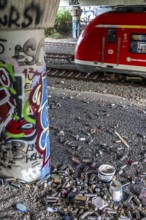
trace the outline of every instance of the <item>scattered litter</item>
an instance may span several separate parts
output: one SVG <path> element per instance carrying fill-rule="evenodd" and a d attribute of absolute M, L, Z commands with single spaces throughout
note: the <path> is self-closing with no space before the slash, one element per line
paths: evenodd
<path fill-rule="evenodd" d="M 21 203 L 16 203 L 16 209 L 22 212 L 27 212 L 28 210 L 26 206 Z"/>
<path fill-rule="evenodd" d="M 73 220 L 73 217 L 71 215 L 67 214 L 65 214 L 63 218 L 63 220 Z"/>
<path fill-rule="evenodd" d="M 85 141 L 87 139 L 83 137 L 78 139 L 81 141 Z"/>
<path fill-rule="evenodd" d="M 131 220 L 131 219 L 125 216 L 121 216 L 117 219 L 120 220 Z"/>
<path fill-rule="evenodd" d="M 112 195 L 112 197 L 114 202 L 118 202 L 122 200 L 123 196 L 122 185 L 118 180 L 114 180 L 110 185 L 110 191 Z"/>
<path fill-rule="evenodd" d="M 87 211 L 83 213 L 80 217 L 80 219 L 84 219 L 89 215 L 93 214 L 95 212 L 91 211 Z"/>
<path fill-rule="evenodd" d="M 49 212 L 53 212 L 51 213 L 56 212 L 59 210 L 57 208 L 51 207 L 47 207 L 47 211 Z"/>
<path fill-rule="evenodd" d="M 101 197 L 93 197 L 92 200 L 92 204 L 97 208 L 100 210 L 101 210 L 107 206 L 108 204 L 108 203 L 104 201 Z"/>
<path fill-rule="evenodd" d="M 124 144 L 129 150 L 130 146 L 128 144 L 123 138 L 116 130 L 115 133 Z"/>
<path fill-rule="evenodd" d="M 96 120 L 97 120 L 101 117 L 105 117 L 108 113 L 108 108 L 117 110 L 118 106 L 116 105 L 107 105 L 101 106 L 99 110 L 95 109 L 93 114 L 89 115 L 89 119 L 83 122 L 82 115 L 74 115 L 74 121 L 78 123 L 83 123 L 85 127 L 85 130 L 75 129 L 71 126 L 67 130 L 65 126 L 58 126 L 54 123 L 51 128 L 55 135 L 57 144 L 62 147 L 54 149 L 58 152 L 64 146 L 70 160 L 54 163 L 54 168 L 52 165 L 51 173 L 42 179 L 30 184 L 26 183 L 22 180 L 11 177 L 0 177 L 0 190 L 12 193 L 12 195 L 20 191 L 26 192 L 28 197 L 30 191 L 30 203 L 26 203 L 25 196 L 22 203 L 18 203 L 15 206 L 15 212 L 19 215 L 25 215 L 24 219 L 28 214 L 28 218 L 37 219 L 37 215 L 44 211 L 46 215 L 43 219 L 48 219 L 47 217 L 53 216 L 52 219 L 72 220 L 84 219 L 91 220 L 146 220 L 146 173 L 145 169 L 146 155 L 146 151 L 145 149 L 146 143 L 141 133 L 141 129 L 137 131 L 133 138 L 137 138 L 137 142 L 130 142 L 133 144 L 141 142 L 143 145 L 140 153 L 137 146 L 137 152 L 133 152 L 126 140 L 130 137 L 121 128 L 121 130 L 124 135 L 120 136 L 119 132 L 112 130 L 119 127 L 114 121 L 112 125 L 97 124 Z M 36 214 L 32 211 L 34 207 L 31 203 L 33 196 L 36 200 L 36 204 L 38 205 Z M 57 108 L 57 106 L 64 106 L 57 101 L 51 101 L 52 108 Z M 107 135 L 107 138 L 99 140 L 100 135 Z M 87 151 L 89 152 L 82 152 L 85 145 L 88 146 Z M 95 117 L 95 124 L 88 121 Z M 29 205 L 29 210 L 25 205 L 21 204 L 24 202 Z M 66 100 L 72 100 L 72 96 Z M 113 135 L 117 135 L 116 139 Z M 16 154 L 14 158 L 18 158 Z"/>
<path fill-rule="evenodd" d="M 98 170 L 98 178 L 103 181 L 106 182 L 110 182 L 112 179 L 115 173 L 115 168 L 113 166 L 106 164 L 102 165 L 101 165 Z"/>
<path fill-rule="evenodd" d="M 141 192 L 139 196 L 139 197 L 142 201 L 142 203 L 146 204 L 146 188 L 142 188 Z"/>
<path fill-rule="evenodd" d="M 87 198 L 88 197 L 84 196 L 77 195 L 76 197 L 75 195 L 74 204 L 75 206 L 79 208 L 86 208 L 87 204 Z"/>

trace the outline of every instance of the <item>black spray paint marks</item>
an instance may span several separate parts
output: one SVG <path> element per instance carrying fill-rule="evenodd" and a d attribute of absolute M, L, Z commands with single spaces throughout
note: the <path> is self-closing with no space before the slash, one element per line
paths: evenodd
<path fill-rule="evenodd" d="M 0 0 L 0 10 L 4 10 L 8 3 L 8 0 Z"/>
<path fill-rule="evenodd" d="M 33 65 L 35 64 L 39 66 L 43 65 L 44 61 L 44 57 L 41 58 L 41 60 L 40 60 L 40 56 L 41 50 L 44 50 L 44 39 L 42 39 L 37 45 L 35 38 L 30 38 L 25 42 L 23 46 L 19 45 L 16 45 L 15 48 L 15 55 L 11 58 L 15 58 L 20 66 L 29 65 Z"/>
<path fill-rule="evenodd" d="M 2 13 L 5 9 L 5 14 L 0 13 L 0 27 L 19 28 L 27 28 L 33 24 L 38 25 L 41 19 L 42 14 L 42 10 L 41 10 L 39 5 L 33 2 L 27 7 L 26 7 L 22 13 L 21 15 L 19 11 L 15 6 L 11 5 L 10 8 L 7 9 L 8 1 L 2 0 L 0 0 L 0 11 L 2 11 Z M 21 22 L 22 19 L 20 18 L 23 18 L 23 21 Z"/>
<path fill-rule="evenodd" d="M 19 65 L 22 66 L 28 65 L 30 66 L 36 64 L 37 66 L 41 66 L 43 65 L 45 61 L 44 60 L 44 56 L 41 56 L 39 55 L 44 53 L 44 47 L 45 43 L 44 39 L 41 39 L 39 43 L 36 42 L 35 38 L 31 38 L 27 40 L 26 41 L 24 44 L 20 45 L 19 44 L 14 47 L 14 55 L 12 55 L 12 58 L 16 59 Z M 1 38 L 0 39 L 0 54 L 6 53 L 5 52 L 5 48 L 7 41 L 7 39 Z M 10 49 L 12 49 L 11 47 Z"/>
<path fill-rule="evenodd" d="M 25 17 L 28 21 L 25 23 L 24 21 L 22 24 L 22 28 L 24 28 L 29 27 L 32 23 L 34 18 L 33 18 L 31 14 L 32 14 L 34 11 L 36 15 L 35 20 L 35 25 L 38 25 L 40 21 L 42 13 L 39 6 L 34 4 L 33 1 L 30 6 L 31 7 L 27 7 L 24 12 L 24 19 Z"/>
<path fill-rule="evenodd" d="M 3 54 L 4 50 L 5 52 L 5 47 L 3 43 L 7 41 L 6 39 L 0 39 L 0 54 Z"/>

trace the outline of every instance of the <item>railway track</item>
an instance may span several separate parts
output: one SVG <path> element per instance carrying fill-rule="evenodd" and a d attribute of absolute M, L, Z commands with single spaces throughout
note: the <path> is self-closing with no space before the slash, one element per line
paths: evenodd
<path fill-rule="evenodd" d="M 64 78 L 69 79 L 80 80 L 96 82 L 102 82 L 107 83 L 105 82 L 118 83 L 128 83 L 132 85 L 132 84 L 136 85 L 146 85 L 146 80 L 141 77 L 137 76 L 130 76 L 112 73 L 112 74 L 100 72 L 91 73 L 87 73 L 81 72 L 77 70 L 71 70 L 63 68 L 47 68 L 47 75 L 50 77 Z"/>
<path fill-rule="evenodd" d="M 45 46 L 52 46 L 54 48 L 55 47 L 59 48 L 57 47 L 62 47 L 60 48 L 64 47 L 73 48 L 74 49 L 76 45 L 76 42 L 59 42 L 51 41 L 53 42 L 49 41 L 44 43 L 47 45 Z"/>
<path fill-rule="evenodd" d="M 50 61 L 49 60 L 51 61 L 51 59 L 55 61 L 56 63 L 60 60 L 62 60 L 66 61 L 65 64 L 68 64 L 69 61 L 69 64 L 72 60 L 73 62 L 73 55 L 71 54 L 65 54 L 51 53 L 46 53 L 45 57 L 46 61 Z M 61 62 L 60 64 L 62 64 Z"/>
<path fill-rule="evenodd" d="M 89 73 L 81 72 L 77 70 L 73 61 L 73 56 L 76 43 L 67 42 L 47 42 L 46 45 L 46 52 L 45 57 L 47 68 L 47 75 L 51 77 L 65 78 L 68 79 L 81 80 L 97 82 L 101 82 L 122 83 L 136 84 L 145 85 L 146 83 L 146 78 L 144 78 L 140 76 L 120 74 L 118 73 L 111 73 L 103 72 Z M 53 52 L 56 51 L 58 52 Z M 63 52 L 66 51 L 65 53 Z"/>

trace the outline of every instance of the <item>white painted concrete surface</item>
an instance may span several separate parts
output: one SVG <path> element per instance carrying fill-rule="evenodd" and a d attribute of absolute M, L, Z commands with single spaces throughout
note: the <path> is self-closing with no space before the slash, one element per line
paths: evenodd
<path fill-rule="evenodd" d="M 86 6 L 102 5 L 146 5 L 146 0 L 79 0 L 77 1 L 81 4 L 79 5 Z M 60 6 L 69 6 L 69 0 L 61 0 L 60 2 Z"/>

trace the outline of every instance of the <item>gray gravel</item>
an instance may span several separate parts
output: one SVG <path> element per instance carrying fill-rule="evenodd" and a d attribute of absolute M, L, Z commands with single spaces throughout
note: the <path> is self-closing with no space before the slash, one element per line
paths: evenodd
<path fill-rule="evenodd" d="M 65 139 L 75 142 L 75 138 L 71 138 L 72 134 L 75 136 L 77 135 L 88 138 L 90 139 L 91 131 L 92 129 L 96 129 L 94 138 L 96 143 L 91 144 L 89 148 L 88 144 L 77 141 L 77 145 L 81 145 L 79 153 L 86 154 L 91 156 L 94 155 L 95 150 L 96 146 L 100 141 L 109 144 L 113 144 L 113 136 L 107 132 L 109 130 L 114 129 L 119 131 L 132 145 L 131 153 L 134 156 L 133 159 L 137 159 L 137 155 L 135 154 L 135 150 L 134 145 L 139 146 L 138 151 L 142 146 L 143 140 L 138 138 L 137 134 L 141 133 L 145 138 L 146 132 L 146 106 L 136 101 L 130 101 L 127 99 L 115 96 L 109 95 L 104 95 L 92 92 L 87 92 L 73 91 L 65 89 L 60 89 L 49 87 L 50 100 L 50 119 L 51 129 L 54 131 L 56 128 L 58 132 L 63 130 L 65 134 Z M 59 144 L 56 136 L 52 136 L 52 150 L 53 148 L 52 160 L 61 162 L 67 159 L 68 163 L 68 155 L 63 152 L 62 153 L 60 158 L 60 152 L 63 150 L 67 150 L 65 146 Z M 104 158 L 102 158 L 102 161 L 107 160 Z M 55 145 L 59 146 L 59 148 Z"/>
<path fill-rule="evenodd" d="M 50 77 L 49 76 L 48 82 L 50 86 L 53 86 L 57 88 L 64 88 L 77 91 L 83 91 L 94 92 L 102 94 L 108 94 L 120 97 L 127 98 L 127 99 L 132 101 L 132 100 L 145 104 L 146 98 L 146 87 L 142 86 L 133 86 L 128 85 L 128 86 L 120 84 L 112 83 L 108 83 L 100 82 L 96 83 L 92 82 L 87 82 L 72 80 L 61 79 Z"/>

